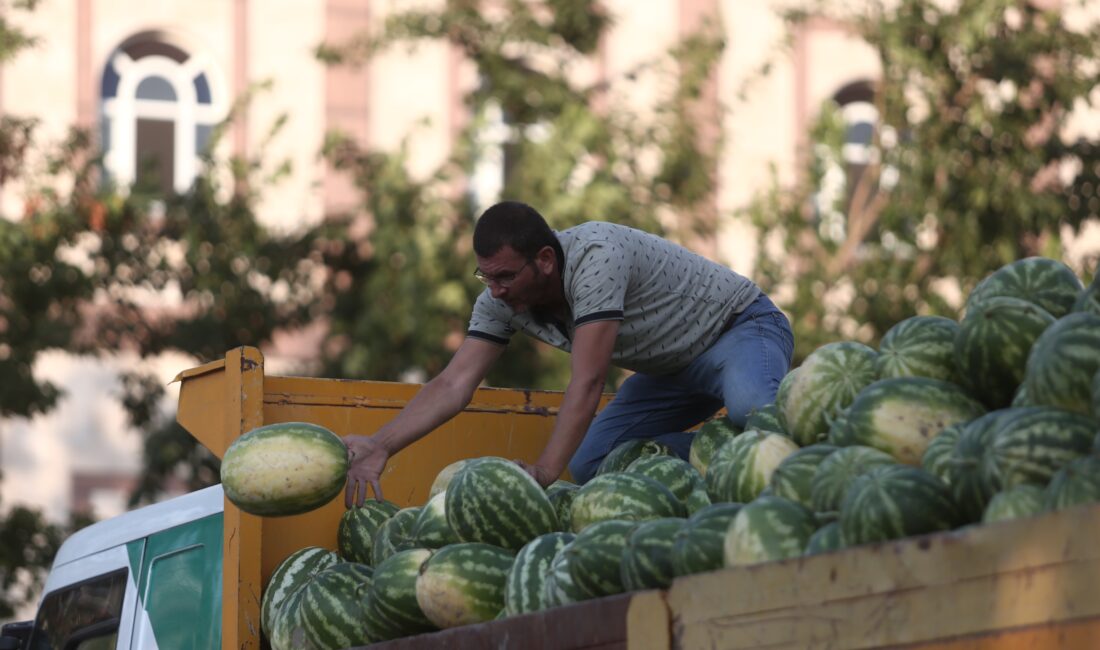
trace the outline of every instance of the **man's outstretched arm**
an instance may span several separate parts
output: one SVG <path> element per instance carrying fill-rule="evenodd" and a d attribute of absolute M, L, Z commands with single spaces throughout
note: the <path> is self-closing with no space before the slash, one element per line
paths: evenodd
<path fill-rule="evenodd" d="M 343 437 L 351 458 L 345 497 L 345 506 L 360 505 L 365 501 L 367 486 L 371 487 L 376 498 L 381 500 L 380 476 L 390 456 L 411 444 L 458 414 L 471 400 L 474 392 L 495 361 L 501 354 L 505 347 L 474 338 L 466 338 L 442 372 L 426 384 L 394 419 L 379 429 L 373 436 L 361 435 L 350 435 Z"/>
<path fill-rule="evenodd" d="M 620 323 L 617 319 L 584 324 L 576 329 L 571 357 L 572 374 L 551 437 L 535 465 L 520 464 L 545 488 L 562 474 L 585 435 L 593 419 L 603 391 Z"/>

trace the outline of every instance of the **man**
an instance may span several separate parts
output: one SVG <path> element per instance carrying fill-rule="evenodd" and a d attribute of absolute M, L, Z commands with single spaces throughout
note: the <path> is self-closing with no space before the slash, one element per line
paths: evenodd
<path fill-rule="evenodd" d="M 791 361 L 793 336 L 787 319 L 752 281 L 664 239 L 638 230 L 604 222 L 591 222 L 560 232 L 552 231 L 537 210 L 520 202 L 503 202 L 489 208 L 476 223 L 473 242 L 478 265 L 475 275 L 487 286 L 474 305 L 467 336 L 444 370 L 424 386 L 402 412 L 373 436 L 350 435 L 344 438 L 352 458 L 345 503 L 362 503 L 368 484 L 380 499 L 379 477 L 389 457 L 460 413 L 517 330 L 571 353 L 571 377 L 550 439 L 535 464 L 520 463 L 543 487 L 554 481 L 567 466 L 578 484 L 591 479 L 602 459 L 621 441 L 638 438 L 655 438 L 686 459 L 693 434 L 683 432 L 726 406 L 731 420 L 741 426 L 752 409 L 772 402 Z M 634 372 L 598 416 L 594 416 L 612 363 Z"/>

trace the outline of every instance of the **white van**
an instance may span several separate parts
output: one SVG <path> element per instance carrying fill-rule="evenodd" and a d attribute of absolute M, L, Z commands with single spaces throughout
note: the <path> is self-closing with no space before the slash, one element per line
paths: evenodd
<path fill-rule="evenodd" d="M 5 625 L 0 633 L 0 650 L 89 650 L 212 649 L 221 647 L 222 552 L 223 542 L 223 490 L 217 485 L 101 521 L 75 533 L 61 545 L 47 579 L 35 620 Z"/>

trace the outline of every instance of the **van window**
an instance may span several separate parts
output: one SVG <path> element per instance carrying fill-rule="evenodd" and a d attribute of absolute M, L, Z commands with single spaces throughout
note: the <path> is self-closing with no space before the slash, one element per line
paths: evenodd
<path fill-rule="evenodd" d="M 115 647 L 128 574 L 125 568 L 53 591 L 45 597 L 39 611 L 30 640 L 30 647 L 35 650 L 101 650 Z"/>

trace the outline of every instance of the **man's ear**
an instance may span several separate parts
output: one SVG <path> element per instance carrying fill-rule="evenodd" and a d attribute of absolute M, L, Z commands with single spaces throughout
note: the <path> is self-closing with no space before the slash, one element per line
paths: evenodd
<path fill-rule="evenodd" d="M 541 273 L 548 274 L 556 268 L 557 264 L 557 257 L 554 249 L 550 246 L 545 246 L 536 253 L 535 261 Z"/>

